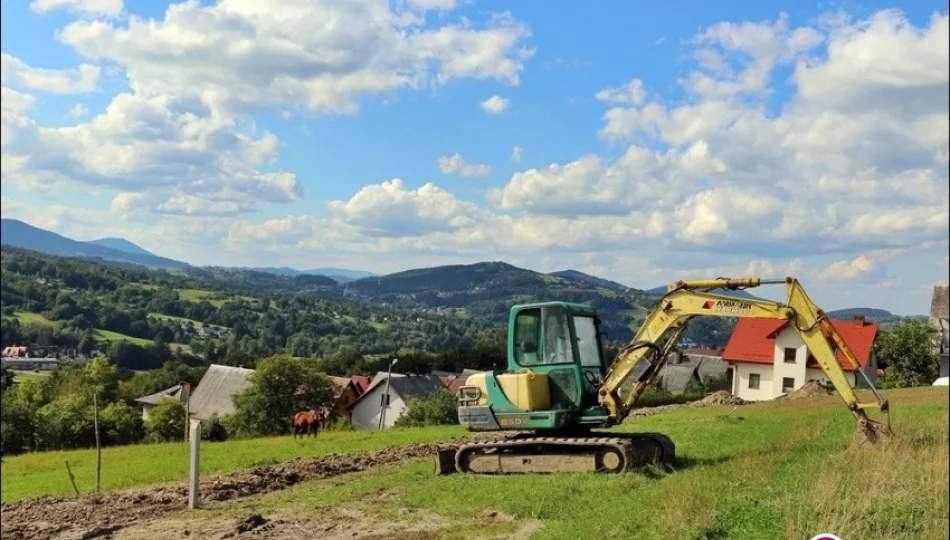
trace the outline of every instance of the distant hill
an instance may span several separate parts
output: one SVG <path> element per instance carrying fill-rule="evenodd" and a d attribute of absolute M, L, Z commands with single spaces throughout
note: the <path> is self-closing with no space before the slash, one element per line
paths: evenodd
<path fill-rule="evenodd" d="M 845 320 L 849 320 L 856 316 L 863 315 L 868 322 L 886 322 L 899 321 L 902 317 L 883 309 L 863 307 L 849 308 L 825 312 L 830 319 Z"/>
<path fill-rule="evenodd" d="M 106 247 L 127 253 L 155 256 L 154 254 L 127 240 L 120 238 L 114 238 L 110 237 L 86 242 L 87 243 Z"/>
<path fill-rule="evenodd" d="M 576 270 L 569 269 L 561 271 L 551 272 L 548 275 L 566 278 L 589 283 L 596 286 L 612 290 L 619 291 L 627 289 L 628 287 L 617 282 L 587 274 Z"/>
<path fill-rule="evenodd" d="M 276 275 L 285 276 L 315 275 L 328 277 L 339 283 L 346 283 L 355 280 L 368 277 L 376 276 L 376 274 L 367 271 L 346 269 L 329 267 L 306 270 L 298 270 L 288 267 L 254 267 L 249 269 L 252 270 Z"/>
<path fill-rule="evenodd" d="M 752 300 L 766 300 L 766 299 L 753 295 L 744 290 L 715 289 L 709 292 L 712 293 L 736 298 Z M 668 290 L 667 286 L 661 286 L 646 290 L 649 293 L 659 295 L 665 295 Z"/>
<path fill-rule="evenodd" d="M 35 227 L 17 219 L 1 219 L 0 224 L 0 243 L 53 255 L 94 258 L 112 262 L 129 263 L 168 269 L 173 268 L 186 268 L 190 266 L 186 263 L 162 257 L 146 252 L 142 253 L 126 251 L 98 243 L 77 241 L 47 230 Z M 129 242 L 120 239 L 103 239 L 116 246 L 116 240 L 128 250 L 130 245 L 139 250 L 145 251 Z"/>

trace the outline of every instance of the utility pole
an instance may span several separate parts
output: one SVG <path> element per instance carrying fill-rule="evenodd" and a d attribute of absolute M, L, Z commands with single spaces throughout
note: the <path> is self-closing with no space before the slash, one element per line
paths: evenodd
<path fill-rule="evenodd" d="M 390 363 L 388 369 L 385 393 L 381 398 L 381 411 L 378 429 L 382 429 L 384 422 L 386 410 L 388 408 L 390 399 L 389 396 L 392 367 L 398 362 L 398 358 L 394 358 Z"/>

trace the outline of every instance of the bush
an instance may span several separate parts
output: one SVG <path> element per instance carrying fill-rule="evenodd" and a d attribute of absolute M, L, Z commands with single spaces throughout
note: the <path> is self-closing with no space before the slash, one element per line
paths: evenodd
<path fill-rule="evenodd" d="M 456 396 L 446 388 L 439 388 L 423 399 L 411 398 L 407 400 L 408 410 L 395 422 L 394 427 L 410 427 L 458 424 L 458 404 Z"/>
<path fill-rule="evenodd" d="M 634 407 L 637 408 L 654 407 L 673 404 L 681 404 L 700 399 L 705 396 L 703 391 L 687 388 L 686 392 L 678 394 L 674 394 L 667 390 L 653 386 L 648 386 L 640 395 Z"/>
<path fill-rule="evenodd" d="M 100 411 L 100 437 L 103 445 L 126 445 L 140 441 L 144 435 L 143 422 L 140 414 L 133 408 L 121 403 L 116 402 L 109 405 Z"/>
<path fill-rule="evenodd" d="M 178 441 L 184 440 L 185 420 L 185 406 L 183 402 L 177 399 L 162 399 L 151 411 L 148 418 L 145 422 L 145 427 L 149 440 L 155 442 Z"/>
<path fill-rule="evenodd" d="M 223 422 L 215 414 L 211 420 L 203 425 L 202 426 L 201 439 L 211 442 L 220 442 L 228 439 L 228 432 Z"/>

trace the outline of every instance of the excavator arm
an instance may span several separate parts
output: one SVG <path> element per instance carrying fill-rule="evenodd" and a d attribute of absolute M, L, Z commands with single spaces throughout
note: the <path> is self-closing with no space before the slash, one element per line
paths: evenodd
<path fill-rule="evenodd" d="M 599 391 L 599 401 L 609 412 L 611 423 L 622 422 L 647 386 L 654 382 L 690 320 L 698 316 L 777 319 L 786 320 L 799 334 L 803 341 L 858 422 L 857 444 L 867 441 L 873 443 L 884 442 L 892 433 L 889 426 L 887 401 L 866 377 L 853 353 L 822 310 L 813 303 L 797 280 L 790 277 L 784 280 L 726 279 L 675 282 L 646 319 L 631 342 L 621 350 L 609 370 Z M 787 303 L 742 299 L 706 292 L 713 289 L 743 289 L 785 282 L 787 289 Z M 876 398 L 875 403 L 861 403 L 838 362 L 834 348 L 840 350 L 845 359 L 866 382 Z M 882 421 L 872 421 L 864 411 L 870 408 L 880 408 Z"/>

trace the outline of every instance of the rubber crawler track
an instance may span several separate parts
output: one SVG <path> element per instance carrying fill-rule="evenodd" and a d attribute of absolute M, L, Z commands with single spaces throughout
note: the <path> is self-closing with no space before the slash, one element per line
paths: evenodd
<path fill-rule="evenodd" d="M 455 453 L 455 467 L 458 472 L 472 474 L 492 474 L 472 471 L 469 466 L 470 459 L 477 455 L 529 456 L 615 453 L 623 460 L 615 467 L 611 468 L 596 466 L 590 471 L 612 473 L 626 472 L 650 463 L 671 463 L 675 457 L 675 445 L 669 437 L 661 433 L 632 433 L 630 434 L 613 434 L 601 437 L 592 436 L 574 437 L 539 437 L 516 435 L 503 440 L 462 444 Z M 518 472 L 528 473 L 535 472 L 530 469 Z"/>

